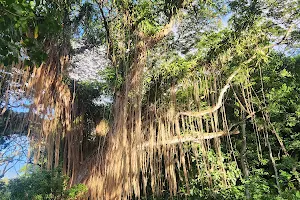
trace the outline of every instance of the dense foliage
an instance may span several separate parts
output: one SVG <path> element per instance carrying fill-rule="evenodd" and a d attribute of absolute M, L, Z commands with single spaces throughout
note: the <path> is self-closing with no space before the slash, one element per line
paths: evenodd
<path fill-rule="evenodd" d="M 87 190 L 86 186 L 82 184 L 75 185 L 68 189 L 67 190 L 68 177 L 62 174 L 60 169 L 56 169 L 50 171 L 37 168 L 32 168 L 26 171 L 21 177 L 11 180 L 7 183 L 1 182 L 1 193 L 3 194 L 0 198 L 2 200 L 14 199 L 17 200 L 22 200 L 26 199 L 31 200 L 59 199 L 76 199 L 82 197 L 86 194 Z"/>

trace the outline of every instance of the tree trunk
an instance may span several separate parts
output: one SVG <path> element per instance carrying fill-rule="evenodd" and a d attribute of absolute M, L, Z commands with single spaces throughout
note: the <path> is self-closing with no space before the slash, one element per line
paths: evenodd
<path fill-rule="evenodd" d="M 247 182 L 249 179 L 249 170 L 247 164 L 247 159 L 246 155 L 247 151 L 247 146 L 246 129 L 246 123 L 244 120 L 243 123 L 241 125 L 242 141 L 243 141 L 242 145 L 241 154 L 241 165 L 243 172 L 244 177 L 246 181 L 245 188 L 246 199 L 250 199 L 250 195 L 248 187 L 248 182 Z M 242 116 L 242 121 L 245 117 L 245 114 L 243 111 Z"/>

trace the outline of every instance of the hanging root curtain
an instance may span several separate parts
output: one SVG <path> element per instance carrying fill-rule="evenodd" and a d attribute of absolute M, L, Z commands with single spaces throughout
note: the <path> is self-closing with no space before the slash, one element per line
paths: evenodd
<path fill-rule="evenodd" d="M 13 114 L 10 110 L 14 105 L 13 99 L 17 99 L 29 102 L 23 105 L 29 109 L 28 113 L 23 120 L 23 126 L 31 140 L 31 146 L 35 163 L 42 159 L 47 161 L 42 165 L 48 169 L 56 168 L 62 160 L 64 173 L 71 177 L 70 184 L 85 183 L 89 189 L 89 196 L 93 199 L 121 199 L 145 196 L 149 191 L 157 195 L 162 194 L 164 190 L 168 190 L 171 195 L 177 195 L 180 183 L 184 183 L 187 191 L 189 191 L 189 178 L 192 171 L 191 165 L 196 163 L 197 173 L 203 177 L 203 184 L 210 185 L 216 184 L 211 174 L 216 170 L 220 172 L 219 184 L 229 187 L 231 183 L 228 179 L 226 163 L 230 161 L 236 163 L 231 138 L 238 133 L 237 124 L 229 124 L 224 104 L 233 84 L 235 77 L 240 73 L 248 73 L 238 68 L 228 75 L 215 66 L 210 66 L 205 69 L 212 73 L 204 73 L 199 76 L 191 78 L 185 78 L 178 83 L 173 83 L 166 93 L 169 100 L 141 104 L 145 99 L 143 92 L 144 67 L 147 49 L 147 45 L 139 44 L 137 57 L 139 62 L 135 63 L 122 88 L 115 98 L 113 109 L 113 117 L 109 127 L 105 125 L 97 126 L 97 132 L 103 132 L 97 145 L 91 146 L 85 132 L 80 116 L 74 103 L 76 93 L 64 83 L 63 74 L 65 63 L 67 56 L 57 55 L 55 47 L 48 61 L 40 66 L 31 67 L 25 66 L 21 63 L 10 66 L 1 66 L 1 89 L 4 99 L 2 105 L 1 116 L 7 112 Z M 243 120 L 250 119 L 255 127 L 255 109 L 252 103 L 254 92 L 251 88 L 244 86 L 251 80 L 247 79 L 244 85 L 238 85 L 230 94 L 235 94 L 235 98 L 248 116 Z M 178 105 L 177 91 L 188 91 L 183 107 Z M 222 141 L 227 144 L 227 150 L 232 156 L 225 160 L 220 145 Z M 212 149 L 215 153 L 218 162 L 212 162 L 207 155 Z M 7 118 L 7 129 L 14 123 Z M 266 123 L 268 123 L 267 113 L 264 112 Z M 240 94 L 236 95 L 235 89 L 239 89 Z M 282 142 L 278 139 L 284 150 Z M 191 160 L 192 155 L 196 160 Z M 213 72 L 219 70 L 218 74 Z"/>

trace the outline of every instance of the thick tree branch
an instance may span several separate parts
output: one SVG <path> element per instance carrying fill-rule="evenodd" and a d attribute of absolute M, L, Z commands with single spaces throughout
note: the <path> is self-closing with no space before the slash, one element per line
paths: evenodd
<path fill-rule="evenodd" d="M 106 36 L 108 44 L 108 55 L 110 55 L 110 57 L 113 49 L 113 45 L 110 34 L 109 24 L 107 18 L 105 16 L 103 9 L 103 2 L 99 1 L 98 4 L 100 11 L 101 16 L 103 20 L 104 28 L 105 28 Z"/>
<path fill-rule="evenodd" d="M 236 70 L 235 70 L 227 80 L 227 84 L 222 88 L 216 105 L 211 108 L 208 109 L 203 111 L 197 112 L 190 111 L 186 112 L 180 112 L 177 114 L 177 118 L 180 115 L 184 115 L 188 116 L 199 117 L 203 116 L 207 114 L 212 113 L 219 109 L 222 105 L 223 98 L 226 92 L 229 88 L 232 80 L 238 72 L 240 70 L 238 69 Z"/>
<path fill-rule="evenodd" d="M 157 33 L 151 37 L 149 38 L 147 43 L 150 48 L 157 44 L 159 42 L 163 39 L 172 31 L 172 27 L 174 26 L 175 22 L 175 18 L 172 18 L 169 23 L 164 26 L 162 30 L 161 30 Z"/>
<path fill-rule="evenodd" d="M 8 107 L 4 107 L 1 111 L 0 116 L 1 116 L 6 112 L 7 108 Z"/>
<path fill-rule="evenodd" d="M 222 131 L 209 133 L 204 133 L 193 131 L 195 132 L 191 132 L 188 134 L 183 135 L 179 137 L 180 136 L 175 136 L 171 137 L 168 139 L 160 141 L 154 142 L 150 142 L 148 141 L 144 143 L 139 146 L 140 149 L 144 149 L 148 147 L 156 147 L 164 145 L 174 145 L 179 143 L 190 142 L 196 142 L 196 143 L 202 140 L 216 138 L 229 135 L 239 134 L 239 132 L 237 129 L 232 132 L 226 132 Z"/>

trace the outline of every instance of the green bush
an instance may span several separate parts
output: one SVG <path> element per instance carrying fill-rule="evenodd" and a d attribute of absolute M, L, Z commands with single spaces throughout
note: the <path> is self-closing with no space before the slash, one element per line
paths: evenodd
<path fill-rule="evenodd" d="M 36 169 L 32 169 L 27 173 L 20 177 L 9 181 L 8 188 L 10 195 L 10 199 L 17 200 L 31 200 L 64 199 L 75 199 L 79 197 L 84 195 L 87 191 L 87 187 L 82 184 L 76 185 L 70 188 L 67 187 L 68 177 L 63 175 L 59 168 L 54 170 Z"/>

